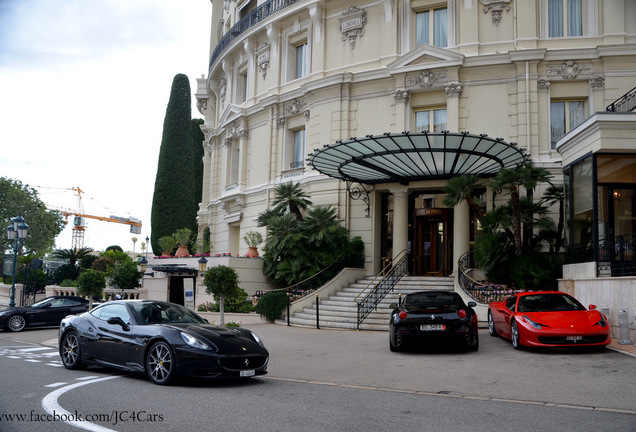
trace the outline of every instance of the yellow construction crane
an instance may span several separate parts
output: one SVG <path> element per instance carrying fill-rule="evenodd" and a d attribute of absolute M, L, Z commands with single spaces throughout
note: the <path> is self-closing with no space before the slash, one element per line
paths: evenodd
<path fill-rule="evenodd" d="M 130 232 L 134 234 L 141 234 L 142 221 L 135 218 L 128 218 L 111 215 L 108 217 L 97 216 L 84 213 L 81 193 L 85 193 L 78 187 L 64 189 L 74 191 L 77 196 L 77 204 L 75 210 L 58 208 L 50 208 L 59 212 L 68 220 L 68 216 L 74 216 L 72 232 L 72 248 L 79 249 L 84 246 L 84 236 L 86 228 L 86 224 L 85 219 L 87 218 L 130 225 Z"/>

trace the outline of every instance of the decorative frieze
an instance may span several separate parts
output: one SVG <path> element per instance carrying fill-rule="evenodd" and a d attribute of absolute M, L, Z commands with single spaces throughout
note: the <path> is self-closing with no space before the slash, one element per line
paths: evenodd
<path fill-rule="evenodd" d="M 240 121 L 233 121 L 229 126 L 227 130 L 227 136 L 230 138 L 248 138 L 249 134 L 248 131 Z"/>
<path fill-rule="evenodd" d="M 552 75 L 558 75 L 567 80 L 571 80 L 576 78 L 580 74 L 590 70 L 592 65 L 579 66 L 576 62 L 572 60 L 568 60 L 560 66 L 548 67 L 548 73 Z"/>
<path fill-rule="evenodd" d="M 492 18 L 494 25 L 498 26 L 502 18 L 502 14 L 505 9 L 508 12 L 511 8 L 510 6 L 511 0 L 480 0 L 480 3 L 485 6 L 483 10 L 486 14 L 490 11 L 492 14 Z"/>
<path fill-rule="evenodd" d="M 407 86 L 418 86 L 422 88 L 430 87 L 437 83 L 446 80 L 446 73 L 434 73 L 428 70 L 424 70 L 417 76 L 413 76 L 407 77 L 406 84 L 407 82 Z"/>
<path fill-rule="evenodd" d="M 221 106 L 223 107 L 224 105 L 226 93 L 227 81 L 224 77 L 220 79 L 219 90 L 219 94 L 221 102 Z"/>
<path fill-rule="evenodd" d="M 339 19 L 341 23 L 342 40 L 345 41 L 348 39 L 353 50 L 356 43 L 358 36 L 364 36 L 364 27 L 366 24 L 366 11 L 356 6 L 351 6 L 341 14 Z"/>

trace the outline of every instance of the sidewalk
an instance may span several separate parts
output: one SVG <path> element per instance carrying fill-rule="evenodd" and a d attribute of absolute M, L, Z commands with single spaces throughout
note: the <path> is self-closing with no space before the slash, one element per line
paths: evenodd
<path fill-rule="evenodd" d="M 636 358 L 636 347 L 633 343 L 627 344 L 619 344 L 619 339 L 613 338 L 612 341 L 608 347 L 609 349 L 628 355 Z"/>

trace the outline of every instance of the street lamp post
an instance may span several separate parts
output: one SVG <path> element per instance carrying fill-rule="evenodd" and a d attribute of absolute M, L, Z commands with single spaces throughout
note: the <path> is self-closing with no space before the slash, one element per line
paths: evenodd
<path fill-rule="evenodd" d="M 20 213 L 18 216 L 12 219 L 12 224 L 7 229 L 7 234 L 8 240 L 14 242 L 13 248 L 14 254 L 12 266 L 12 285 L 10 293 L 10 300 L 9 307 L 15 307 L 15 290 L 16 268 L 17 257 L 21 241 L 26 239 L 29 227 Z"/>
<path fill-rule="evenodd" d="M 144 257 L 147 262 L 147 256 L 148 248 L 150 247 L 149 240 L 149 236 L 148 236 L 145 238 L 146 242 L 145 257 Z"/>

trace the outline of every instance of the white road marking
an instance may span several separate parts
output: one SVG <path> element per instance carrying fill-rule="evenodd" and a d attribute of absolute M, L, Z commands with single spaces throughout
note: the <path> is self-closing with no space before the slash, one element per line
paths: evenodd
<path fill-rule="evenodd" d="M 65 415 L 69 418 L 73 418 L 73 415 L 60 406 L 58 402 L 59 397 L 68 391 L 85 385 L 112 379 L 120 378 L 122 376 L 110 376 L 81 382 L 65 386 L 50 393 L 42 399 L 42 407 L 48 414 L 52 415 L 55 413 L 59 415 Z M 117 432 L 113 430 L 87 421 L 68 420 L 64 423 L 92 432 Z"/>
<path fill-rule="evenodd" d="M 39 360 L 31 359 L 27 359 L 24 361 L 35 363 L 41 363 L 41 361 Z"/>
<path fill-rule="evenodd" d="M 38 351 L 49 350 L 52 348 L 48 347 L 36 347 L 32 348 L 22 348 L 17 351 L 24 352 L 31 352 Z"/>
<path fill-rule="evenodd" d="M 47 387 L 53 388 L 55 387 L 59 387 L 63 385 L 64 385 L 68 384 L 64 382 L 56 382 L 58 383 L 54 383 L 44 386 Z"/>

